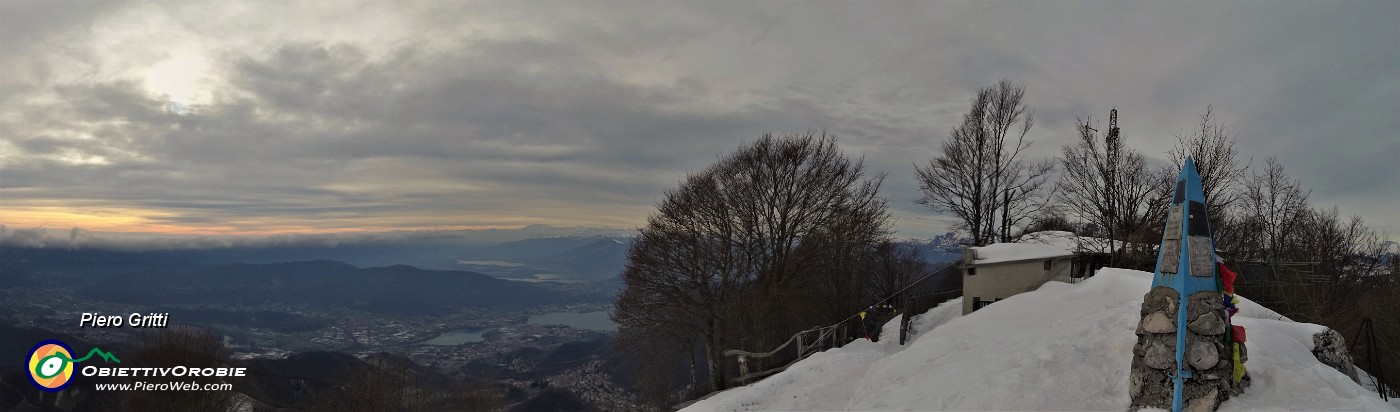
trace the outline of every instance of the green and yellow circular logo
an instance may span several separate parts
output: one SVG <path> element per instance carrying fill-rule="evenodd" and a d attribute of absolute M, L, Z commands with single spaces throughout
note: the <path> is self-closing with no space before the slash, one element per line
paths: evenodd
<path fill-rule="evenodd" d="M 32 349 L 27 363 L 30 377 L 35 386 L 44 391 L 51 392 L 59 391 L 69 384 L 74 373 L 74 365 L 71 348 L 62 342 L 50 339 L 41 342 Z"/>

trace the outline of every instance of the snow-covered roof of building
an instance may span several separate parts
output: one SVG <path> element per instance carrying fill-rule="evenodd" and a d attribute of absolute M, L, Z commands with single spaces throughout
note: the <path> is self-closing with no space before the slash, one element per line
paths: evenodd
<path fill-rule="evenodd" d="M 1107 239 L 1094 237 L 1080 236 L 1070 232 L 1060 231 L 1042 231 L 1024 234 L 1018 243 L 1044 244 L 1063 248 L 1073 251 L 1104 253 L 1109 252 L 1109 243 Z"/>
<path fill-rule="evenodd" d="M 1065 248 L 1059 245 L 1051 245 L 1027 243 L 997 243 L 985 246 L 970 248 L 975 255 L 972 264 L 978 265 L 1037 259 L 1045 259 L 1073 255 L 1074 248 Z"/>
<path fill-rule="evenodd" d="M 970 247 L 974 254 L 973 265 L 1001 263 L 1025 260 L 1045 259 L 1072 255 L 1078 252 L 1099 253 L 1107 253 L 1109 248 L 1107 239 L 1081 236 L 1062 231 L 1044 231 L 1025 234 L 1017 243 L 998 243 L 980 247 Z"/>

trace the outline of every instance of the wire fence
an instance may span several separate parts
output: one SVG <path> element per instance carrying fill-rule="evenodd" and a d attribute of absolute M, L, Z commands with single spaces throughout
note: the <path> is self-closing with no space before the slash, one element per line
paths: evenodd
<path fill-rule="evenodd" d="M 1238 293 L 1295 321 L 1317 323 L 1339 331 L 1344 328 L 1356 327 L 1356 334 L 1350 338 L 1348 351 L 1355 363 L 1370 375 L 1377 393 L 1383 400 L 1400 397 L 1400 389 L 1388 384 L 1386 369 L 1394 370 L 1394 360 L 1382 358 L 1388 353 L 1387 347 L 1377 337 L 1377 326 L 1384 330 L 1390 325 L 1374 321 L 1369 317 L 1363 317 L 1359 325 L 1352 322 L 1359 313 L 1342 311 L 1334 305 L 1335 279 L 1323 273 L 1317 262 L 1227 262 L 1227 266 L 1240 268 L 1240 277 L 1234 285 Z"/>

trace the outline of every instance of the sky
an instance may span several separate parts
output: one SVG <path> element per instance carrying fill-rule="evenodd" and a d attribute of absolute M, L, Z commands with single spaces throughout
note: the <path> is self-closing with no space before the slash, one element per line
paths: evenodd
<path fill-rule="evenodd" d="M 543 225 L 636 228 L 680 179 L 767 132 L 829 131 L 848 155 L 863 158 L 868 174 L 888 173 L 881 194 L 890 200 L 898 236 L 927 237 L 947 231 L 949 219 L 919 206 L 913 165 L 927 163 L 978 89 L 1006 78 L 1023 84 L 1035 119 L 1030 156 L 1048 158 L 1073 141 L 1075 118 L 1104 119 L 1116 107 L 1127 145 L 1165 164 L 1167 150 L 1196 123 L 1209 104 L 1255 167 L 1273 155 L 1308 189 L 1314 205 L 1362 216 L 1373 229 L 1400 235 L 1400 172 L 1400 1 L 1285 2 L 499 2 L 37 2 L 6 0 L 0 4 L 0 223 L 8 227 L 161 234 L 266 235 L 498 228 Z"/>

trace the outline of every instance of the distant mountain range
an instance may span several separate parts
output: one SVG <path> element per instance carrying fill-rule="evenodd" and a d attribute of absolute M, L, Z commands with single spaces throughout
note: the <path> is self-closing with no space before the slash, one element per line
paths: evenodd
<path fill-rule="evenodd" d="M 81 296 L 114 302 L 184 304 L 261 305 L 273 304 L 347 308 L 381 313 L 416 315 L 439 314 L 446 310 L 464 307 L 518 308 L 559 302 L 561 298 L 554 293 L 529 283 L 507 281 L 474 272 L 426 270 L 404 265 L 384 267 L 361 268 L 335 260 L 269 264 L 233 264 L 191 272 L 153 271 L 131 272 L 104 278 L 78 291 Z"/>
<path fill-rule="evenodd" d="M 569 268 L 577 273 L 596 279 L 615 277 L 620 275 L 626 263 L 627 253 L 631 243 L 631 238 L 605 238 L 566 251 L 549 257 L 539 263 L 547 267 Z"/>
<path fill-rule="evenodd" d="M 233 263 L 252 264 L 316 260 L 333 260 L 364 267 L 406 264 L 417 268 L 441 270 L 462 270 L 506 278 L 533 280 L 556 279 L 576 281 L 614 280 L 623 270 L 632 239 L 627 231 L 598 229 L 531 226 L 526 228 L 467 231 L 411 232 L 346 238 L 292 237 L 274 242 L 247 240 L 224 242 L 222 246 L 191 248 L 162 243 L 170 248 L 145 250 L 103 248 L 118 244 L 111 241 L 82 243 L 81 238 L 72 242 L 73 248 L 44 244 L 36 246 L 11 240 L 0 246 L 5 256 L 0 263 L 7 276 L 0 278 L 0 287 L 42 283 L 41 278 L 53 276 L 54 268 L 63 276 L 102 277 L 135 271 L 202 271 Z M 951 232 L 929 239 L 900 240 L 917 248 L 928 263 L 952 261 L 961 256 L 962 238 Z"/>
<path fill-rule="evenodd" d="M 464 254 L 475 258 L 507 260 L 538 260 L 569 252 L 578 248 L 601 242 L 616 244 L 625 248 L 626 244 L 630 242 L 631 238 L 595 235 L 590 236 L 555 236 L 526 239 L 498 244 L 488 247 L 468 251 Z"/>
<path fill-rule="evenodd" d="M 601 236 L 559 236 L 553 237 L 528 239 L 505 243 L 468 252 L 476 262 L 490 262 L 498 265 L 485 264 L 468 266 L 473 270 L 499 276 L 514 277 L 530 273 L 547 273 L 564 274 L 577 279 L 588 280 L 604 280 L 618 277 L 626 265 L 627 253 L 632 241 L 631 237 Z M 950 262 L 960 258 L 964 247 L 957 233 L 952 232 L 929 239 L 907 239 L 899 241 L 917 248 L 925 262 L 932 263 Z M 493 261 L 511 262 L 520 266 L 502 266 Z"/>
<path fill-rule="evenodd" d="M 919 250 L 925 262 L 930 263 L 951 262 L 960 258 L 965 248 L 966 239 L 957 232 L 951 232 L 929 239 L 907 239 L 900 241 L 912 246 Z"/>
<path fill-rule="evenodd" d="M 403 264 L 430 269 L 461 269 L 456 260 L 469 259 L 498 245 L 531 239 L 608 237 L 626 238 L 634 232 L 630 229 L 621 229 L 533 225 L 515 229 L 436 230 L 322 234 L 295 234 L 268 236 L 197 236 L 149 235 L 91 232 L 83 230 L 21 229 L 0 225 L 0 252 L 7 260 L 19 253 L 34 255 L 45 253 L 56 256 L 70 268 L 73 259 L 86 260 L 98 257 L 104 265 L 125 260 L 134 261 L 139 267 L 158 260 L 163 265 L 176 264 L 203 266 L 237 263 L 268 263 L 313 260 L 337 260 L 364 267 Z"/>
<path fill-rule="evenodd" d="M 582 280 L 604 280 L 619 277 L 626 262 L 626 254 L 631 242 L 630 237 L 602 236 L 558 236 L 552 237 L 528 239 L 501 244 L 468 252 L 473 259 L 465 262 L 496 261 L 510 262 L 521 266 L 485 265 L 470 265 L 470 269 L 503 276 L 518 277 L 535 273 L 546 273 L 559 274 Z"/>

